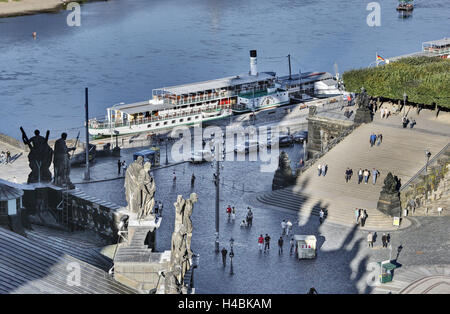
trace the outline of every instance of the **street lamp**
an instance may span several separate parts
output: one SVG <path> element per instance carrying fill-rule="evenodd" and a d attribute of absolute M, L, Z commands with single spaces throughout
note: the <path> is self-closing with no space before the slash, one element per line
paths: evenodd
<path fill-rule="evenodd" d="M 230 275 L 233 275 L 234 274 L 233 269 L 233 259 L 234 255 L 233 248 L 234 240 L 232 237 L 230 240 L 230 254 L 229 252 L 230 260 Z"/>
<path fill-rule="evenodd" d="M 427 159 L 426 164 L 425 172 L 427 173 L 427 168 L 429 161 L 429 160 L 431 156 L 431 152 L 429 152 L 428 148 L 425 152 L 425 155 Z"/>

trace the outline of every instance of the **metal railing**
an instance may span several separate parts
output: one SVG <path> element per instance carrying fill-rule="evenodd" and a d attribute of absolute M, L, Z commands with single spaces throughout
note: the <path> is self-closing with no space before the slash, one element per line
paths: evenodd
<path fill-rule="evenodd" d="M 433 156 L 420 170 L 403 185 L 401 186 L 400 191 L 401 192 L 409 186 L 414 181 L 421 175 L 425 172 L 426 172 L 427 167 L 428 167 L 436 162 L 440 156 L 446 152 L 449 148 L 450 146 L 450 142 L 446 144 L 443 149 Z"/>
<path fill-rule="evenodd" d="M 159 122 L 169 120 L 174 118 L 185 117 L 191 116 L 197 114 L 213 112 L 219 110 L 225 109 L 229 109 L 230 105 L 219 105 L 209 106 L 204 109 L 190 110 L 185 112 L 170 114 L 160 117 L 152 117 L 140 119 L 136 119 L 132 121 L 114 123 L 94 121 L 90 121 L 89 127 L 95 129 L 114 129 L 118 127 L 126 126 L 130 126 L 143 124 L 155 122 Z"/>

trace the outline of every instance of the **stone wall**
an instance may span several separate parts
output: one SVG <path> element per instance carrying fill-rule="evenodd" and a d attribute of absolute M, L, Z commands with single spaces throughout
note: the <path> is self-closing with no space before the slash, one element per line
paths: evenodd
<path fill-rule="evenodd" d="M 329 149 L 331 145 L 329 144 L 335 144 L 333 140 L 340 137 L 345 134 L 351 129 L 353 128 L 353 121 L 347 121 L 334 119 L 318 116 L 310 116 L 307 118 L 308 122 L 308 134 L 307 149 L 308 159 L 313 158 L 317 154 L 324 150 L 325 148 Z"/>
<path fill-rule="evenodd" d="M 91 230 L 95 232 L 100 236 L 108 240 L 111 244 L 117 242 L 117 238 L 118 226 L 123 213 L 120 207 L 118 206 L 87 195 L 77 190 L 73 190 L 66 193 L 60 188 L 50 185 L 40 187 L 32 188 L 24 190 L 23 205 L 26 209 L 27 214 L 34 223 L 39 223 L 51 227 L 66 228 L 70 230 Z M 63 208 L 61 203 L 64 199 L 67 205 L 67 218 L 66 223 L 63 218 Z"/>
<path fill-rule="evenodd" d="M 435 165 L 429 166 L 426 174 L 421 174 L 405 188 L 401 190 L 400 196 L 402 209 L 409 209 L 410 200 L 414 200 L 416 208 L 424 206 L 427 204 L 432 205 L 432 202 L 441 199 L 442 196 L 449 191 L 449 187 L 448 183 L 450 176 L 450 152 L 446 152 L 448 153 L 442 157 L 444 158 L 439 159 Z"/>

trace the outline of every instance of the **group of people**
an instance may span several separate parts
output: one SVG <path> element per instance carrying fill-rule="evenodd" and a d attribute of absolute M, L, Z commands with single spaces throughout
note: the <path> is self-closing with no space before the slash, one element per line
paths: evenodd
<path fill-rule="evenodd" d="M 367 168 L 363 170 L 361 167 L 358 172 L 358 184 L 360 184 L 364 181 L 365 184 L 367 184 L 370 176 L 372 176 L 372 183 L 375 185 L 380 174 L 380 172 L 375 168 L 373 168 L 370 172 Z M 345 171 L 345 179 L 347 184 L 350 181 L 353 174 L 353 170 L 351 168 L 347 167 Z"/>
<path fill-rule="evenodd" d="M 11 155 L 10 151 L 1 151 L 0 158 L 0 165 L 1 163 L 5 163 L 7 164 L 11 162 Z"/>
<path fill-rule="evenodd" d="M 242 220 L 240 224 L 240 227 L 250 227 L 252 226 L 253 216 L 253 212 L 252 212 L 250 207 L 247 207 L 247 213 L 245 219 Z M 229 221 L 234 221 L 236 217 L 236 210 L 234 206 L 232 208 L 229 204 L 226 211 L 227 212 L 228 220 Z"/>
<path fill-rule="evenodd" d="M 355 221 L 357 225 L 361 225 L 361 227 L 364 227 L 366 220 L 368 217 L 367 212 L 365 209 L 361 209 L 357 208 L 355 210 L 355 217 L 356 221 Z"/>
<path fill-rule="evenodd" d="M 157 217 L 161 217 L 162 216 L 163 208 L 163 203 L 160 201 L 155 201 L 154 212 Z"/>
<path fill-rule="evenodd" d="M 118 175 L 122 174 L 121 173 L 121 170 L 123 170 L 123 175 L 125 175 L 127 167 L 126 161 L 125 160 L 121 161 L 120 158 L 117 163 L 118 171 Z"/>
<path fill-rule="evenodd" d="M 382 139 L 383 137 L 381 133 L 379 134 L 372 133 L 370 136 L 370 144 L 372 148 L 374 145 L 378 146 L 382 143 Z"/>
<path fill-rule="evenodd" d="M 411 118 L 411 120 L 406 116 L 408 115 L 404 115 L 402 118 L 402 124 L 403 128 L 407 128 L 408 124 L 409 124 L 411 129 L 413 128 L 416 123 L 415 119 Z"/>
<path fill-rule="evenodd" d="M 377 235 L 375 231 L 375 233 L 369 232 L 367 236 L 368 247 L 373 247 L 373 244 L 376 240 Z M 383 248 L 387 248 L 389 243 L 390 243 L 390 234 L 383 233 L 382 238 L 382 246 Z"/>
<path fill-rule="evenodd" d="M 327 172 L 328 168 L 328 165 L 326 164 L 318 164 L 318 176 L 325 176 Z"/>
<path fill-rule="evenodd" d="M 390 115 L 391 113 L 389 109 L 387 108 L 385 108 L 381 107 L 380 110 L 380 115 L 381 119 L 385 118 L 387 119 Z"/>
<path fill-rule="evenodd" d="M 291 219 L 283 219 L 283 221 L 281 223 L 282 232 L 282 236 L 286 235 L 287 237 L 291 233 L 293 224 L 292 223 L 290 220 Z"/>

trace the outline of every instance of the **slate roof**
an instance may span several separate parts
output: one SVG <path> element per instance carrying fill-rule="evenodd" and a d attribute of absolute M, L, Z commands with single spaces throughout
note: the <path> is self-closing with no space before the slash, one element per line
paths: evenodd
<path fill-rule="evenodd" d="M 5 294 L 9 293 L 48 294 L 124 294 L 136 293 L 136 291 L 117 282 L 106 272 L 81 260 L 71 256 L 54 247 L 47 246 L 46 244 L 31 240 L 5 229 L 0 228 L 0 293 Z M 70 263 L 77 263 L 80 267 L 80 285 L 69 285 L 67 280 L 70 276 Z"/>

